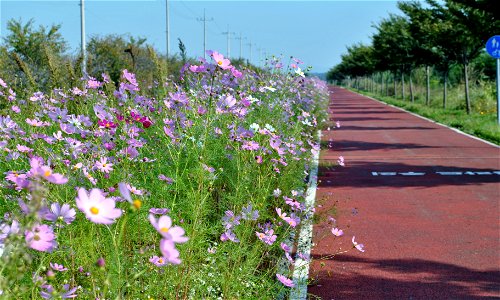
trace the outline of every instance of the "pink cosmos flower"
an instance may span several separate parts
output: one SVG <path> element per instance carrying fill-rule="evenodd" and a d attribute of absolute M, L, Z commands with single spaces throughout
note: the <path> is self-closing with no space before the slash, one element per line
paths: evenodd
<path fill-rule="evenodd" d="M 274 235 L 274 230 L 272 229 L 268 229 L 270 230 L 266 230 L 264 233 L 260 232 L 256 232 L 257 237 L 266 244 L 271 245 L 276 241 L 277 235 Z"/>
<path fill-rule="evenodd" d="M 112 224 L 115 220 L 121 216 L 122 212 L 121 210 L 115 207 L 116 203 L 113 199 L 107 198 L 103 195 L 102 191 L 98 189 L 92 189 L 88 195 L 87 192 L 83 187 L 78 190 L 78 196 L 76 200 L 77 207 L 83 212 L 89 220 L 97 224 Z"/>
<path fill-rule="evenodd" d="M 143 191 L 138 189 L 135 187 L 129 184 L 126 184 L 127 189 L 132 193 L 136 195 L 143 195 Z"/>
<path fill-rule="evenodd" d="M 49 226 L 44 224 L 42 225 L 35 225 L 32 230 L 27 230 L 25 233 L 25 239 L 29 247 L 36 250 L 44 252 L 52 252 L 53 249 L 57 247 L 57 243 L 55 240 L 55 235 L 52 228 Z"/>
<path fill-rule="evenodd" d="M 64 184 L 69 180 L 62 175 L 63 174 L 53 173 L 52 169 L 48 166 L 43 165 L 43 160 L 38 157 L 34 157 L 29 160 L 31 161 L 30 162 L 31 168 L 29 172 L 32 176 L 35 176 L 40 177 L 52 183 L 57 184 Z"/>
<path fill-rule="evenodd" d="M 70 288 L 69 284 L 67 284 L 63 285 L 63 290 L 58 293 L 55 291 L 52 285 L 44 284 L 41 286 L 42 290 L 39 295 L 44 299 L 63 299 L 76 298 L 77 296 L 76 292 L 78 287 Z"/>
<path fill-rule="evenodd" d="M 107 157 L 102 157 L 100 160 L 95 163 L 95 167 L 102 172 L 107 173 L 107 174 L 114 169 L 112 167 L 113 165 L 113 164 L 107 162 Z"/>
<path fill-rule="evenodd" d="M 339 156 L 338 160 L 337 161 L 338 165 L 342 166 L 343 168 L 345 165 L 344 158 L 343 156 Z"/>
<path fill-rule="evenodd" d="M 229 59 L 225 59 L 223 55 L 215 51 L 213 51 L 211 55 L 214 60 L 218 66 L 224 70 L 229 69 L 232 67 L 230 62 Z"/>
<path fill-rule="evenodd" d="M 238 71 L 233 65 L 230 70 L 234 77 L 239 78 L 241 78 L 243 74 L 241 73 L 243 72 Z"/>
<path fill-rule="evenodd" d="M 171 211 L 167 208 L 150 208 L 149 212 L 152 214 L 161 215 L 163 215 L 170 212 Z"/>
<path fill-rule="evenodd" d="M 60 265 L 56 263 L 51 263 L 49 264 L 52 269 L 56 271 L 62 272 L 65 271 L 69 270 L 62 265 Z"/>
<path fill-rule="evenodd" d="M 355 248 L 361 252 L 362 252 L 366 251 L 362 248 L 364 248 L 364 245 L 363 244 L 359 244 L 356 242 L 355 241 L 355 236 L 352 237 L 353 248 Z"/>
<path fill-rule="evenodd" d="M 97 89 L 103 85 L 104 84 L 100 82 L 95 79 L 96 78 L 90 77 L 88 81 L 87 82 L 87 88 L 92 89 Z"/>
<path fill-rule="evenodd" d="M 167 260 L 165 258 L 156 256 L 154 256 L 150 258 L 149 261 L 155 265 L 155 266 L 160 267 L 165 266 L 167 264 Z"/>
<path fill-rule="evenodd" d="M 342 236 L 344 233 L 342 232 L 344 231 L 338 228 L 332 228 L 331 230 L 332 234 L 338 237 Z"/>
<path fill-rule="evenodd" d="M 280 282 L 284 285 L 288 287 L 295 287 L 295 285 L 292 280 L 288 278 L 283 275 L 279 274 L 276 274 L 276 276 Z"/>
<path fill-rule="evenodd" d="M 291 251 L 291 248 L 286 244 L 282 242 L 280 245 L 283 250 L 288 253 L 289 252 Z"/>
<path fill-rule="evenodd" d="M 179 251 L 175 248 L 175 244 L 172 240 L 162 239 L 160 242 L 160 250 L 162 254 L 164 259 L 169 263 L 173 264 L 177 264 L 176 265 L 181 263 L 181 261 L 179 258 Z"/>
<path fill-rule="evenodd" d="M 190 71 L 194 73 L 197 73 L 206 72 L 207 69 L 206 69 L 205 65 L 201 65 L 199 66 L 195 65 L 191 65 L 189 68 Z"/>
<path fill-rule="evenodd" d="M 11 107 L 12 111 L 14 111 L 16 113 L 20 113 L 21 111 L 19 107 L 15 105 Z"/>
<path fill-rule="evenodd" d="M 259 144 L 257 142 L 253 141 L 244 141 L 242 147 L 242 149 L 247 150 L 254 151 L 259 149 Z"/>
<path fill-rule="evenodd" d="M 19 143 L 16 147 L 18 151 L 22 152 L 23 153 L 33 152 L 33 149 L 23 145 L 19 145 Z"/>
<path fill-rule="evenodd" d="M 183 228 L 176 226 L 172 227 L 172 221 L 170 217 L 166 215 L 161 216 L 157 221 L 153 214 L 149 214 L 149 220 L 153 227 L 165 238 L 163 239 L 169 240 L 175 243 L 183 243 L 187 242 L 189 238 L 184 236 L 185 232 Z"/>
<path fill-rule="evenodd" d="M 220 240 L 224 242 L 229 240 L 230 241 L 237 243 L 240 241 L 234 233 L 229 229 L 221 235 Z"/>

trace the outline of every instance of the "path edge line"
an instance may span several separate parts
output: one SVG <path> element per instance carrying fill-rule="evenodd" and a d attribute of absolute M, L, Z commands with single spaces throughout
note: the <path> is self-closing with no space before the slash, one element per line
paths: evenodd
<path fill-rule="evenodd" d="M 357 94 L 368 98 L 383 104 L 394 108 L 405 112 L 430 122 L 447 128 L 452 130 L 458 133 L 469 137 L 495 147 L 500 149 L 500 146 L 488 141 L 483 139 L 464 132 L 456 128 L 454 128 L 436 121 L 423 116 L 417 114 L 400 107 L 390 104 L 384 102 L 375 98 L 347 89 L 340 87 L 341 88 L 352 92 Z"/>

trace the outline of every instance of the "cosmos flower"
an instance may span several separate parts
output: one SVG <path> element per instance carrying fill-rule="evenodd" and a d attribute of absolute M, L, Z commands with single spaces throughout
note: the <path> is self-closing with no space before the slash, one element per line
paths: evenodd
<path fill-rule="evenodd" d="M 353 248 L 355 248 L 361 252 L 362 252 L 366 251 L 362 248 L 364 248 L 364 245 L 363 244 L 359 244 L 356 242 L 355 241 L 355 236 L 353 236 L 352 239 Z"/>
<path fill-rule="evenodd" d="M 162 254 L 164 259 L 169 263 L 174 264 L 176 265 L 181 263 L 181 261 L 179 258 L 179 252 L 175 247 L 174 241 L 166 239 L 162 239 L 160 242 L 160 250 Z"/>
<path fill-rule="evenodd" d="M 77 296 L 75 293 L 77 289 L 77 287 L 71 288 L 71 290 L 69 284 L 67 284 L 63 285 L 63 290 L 59 292 L 55 291 L 52 285 L 45 284 L 41 286 L 42 290 L 39 295 L 44 299 L 63 299 L 76 298 Z"/>
<path fill-rule="evenodd" d="M 288 278 L 283 275 L 279 274 L 276 274 L 276 276 L 280 282 L 284 285 L 288 287 L 295 287 L 295 285 L 292 280 Z"/>
<path fill-rule="evenodd" d="M 240 241 L 233 232 L 229 229 L 221 235 L 220 240 L 224 242 L 225 241 L 229 241 L 227 240 L 237 243 Z"/>
<path fill-rule="evenodd" d="M 39 157 L 32 157 L 30 160 L 31 169 L 30 169 L 29 173 L 33 176 L 39 177 L 44 179 L 52 183 L 57 184 L 64 184 L 69 180 L 62 175 L 63 174 L 53 173 L 53 172 L 51 168 L 49 166 L 43 165 L 43 160 Z"/>
<path fill-rule="evenodd" d="M 158 267 L 162 267 L 166 265 L 167 263 L 167 259 L 163 258 L 165 257 L 154 256 L 150 258 L 149 261 L 154 264 L 154 265 Z"/>
<path fill-rule="evenodd" d="M 55 263 L 51 263 L 53 262 L 49 263 L 50 266 L 53 270 L 61 272 L 69 270 L 62 265 Z"/>
<path fill-rule="evenodd" d="M 55 235 L 52 228 L 45 224 L 40 225 L 35 225 L 32 229 L 25 232 L 25 239 L 29 247 L 36 250 L 43 252 L 52 252 L 53 249 L 57 247 L 57 243 L 55 240 Z"/>
<path fill-rule="evenodd" d="M 121 216 L 122 213 L 121 209 L 115 208 L 116 203 L 113 199 L 107 198 L 104 196 L 101 190 L 95 188 L 91 190 L 88 195 L 87 192 L 83 187 L 78 190 L 78 196 L 76 200 L 77 207 L 83 212 L 89 220 L 97 224 L 111 224 L 115 222 L 115 220 Z"/>
<path fill-rule="evenodd" d="M 100 160 L 95 163 L 95 167 L 102 172 L 107 173 L 107 174 L 114 169 L 112 168 L 113 164 L 108 162 L 107 161 L 107 157 L 102 157 Z"/>
<path fill-rule="evenodd" d="M 170 217 L 166 215 L 161 216 L 157 221 L 153 214 L 149 214 L 149 221 L 158 232 L 162 235 L 164 239 L 169 240 L 175 243 L 183 243 L 187 242 L 189 238 L 184 236 L 185 232 L 184 229 L 179 226 L 172 226 L 172 221 Z"/>
<path fill-rule="evenodd" d="M 61 206 L 59 203 L 52 203 L 50 207 L 50 210 L 48 210 L 44 217 L 45 219 L 46 220 L 54 222 L 58 220 L 60 220 L 67 224 L 68 224 L 72 223 L 75 219 L 76 211 L 67 204 L 66 203 Z"/>
<path fill-rule="evenodd" d="M 225 59 L 223 55 L 215 51 L 213 51 L 211 55 L 211 56 L 214 60 L 218 66 L 224 70 L 229 69 L 232 67 L 230 62 L 229 59 Z"/>
<path fill-rule="evenodd" d="M 342 236 L 344 233 L 342 232 L 344 231 L 338 228 L 332 228 L 331 230 L 332 234 L 338 237 Z"/>

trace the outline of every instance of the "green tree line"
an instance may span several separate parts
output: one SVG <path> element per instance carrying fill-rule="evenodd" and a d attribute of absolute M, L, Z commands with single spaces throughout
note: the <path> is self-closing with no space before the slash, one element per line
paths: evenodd
<path fill-rule="evenodd" d="M 0 78 L 7 82 L 21 96 L 25 96 L 37 91 L 49 93 L 54 89 L 65 89 L 82 86 L 81 78 L 93 77 L 102 80 L 102 73 L 107 74 L 116 85 L 119 81 L 122 70 L 126 69 L 136 74 L 138 80 L 150 86 L 163 82 L 167 77 L 177 80 L 180 76 L 181 69 L 187 63 L 196 64 L 195 60 L 188 57 L 186 48 L 179 37 L 179 43 L 180 55 L 167 56 L 158 53 L 152 46 L 148 44 L 146 38 L 112 34 L 103 36 L 92 35 L 86 44 L 87 54 L 86 68 L 87 74 L 82 73 L 83 57 L 82 53 L 68 54 L 68 44 L 60 32 L 61 25 L 45 26 L 41 25 L 37 27 L 32 19 L 25 23 L 21 20 L 12 19 L 7 22 L 7 33 L 0 44 Z M 244 61 L 233 60 L 232 64 L 239 67 Z"/>
<path fill-rule="evenodd" d="M 426 2 L 416 1 L 400 1 L 397 6 L 403 14 L 391 14 L 378 23 L 370 45 L 356 44 L 348 47 L 346 52 L 341 58 L 341 63 L 330 69 L 327 75 L 328 80 L 342 82 L 350 86 L 360 86 L 360 81 L 367 78 L 375 82 L 387 94 L 397 95 L 396 84 L 401 87 L 401 98 L 406 99 L 405 84 L 409 85 L 410 100 L 414 102 L 414 75 L 423 69 L 426 88 L 425 103 L 429 106 L 430 94 L 431 76 L 437 76 L 442 84 L 443 94 L 443 107 L 447 107 L 447 89 L 450 84 L 454 85 L 463 84 L 464 101 L 463 106 L 469 115 L 471 111 L 470 81 L 472 64 L 475 80 L 493 80 L 495 75 L 495 61 L 484 50 L 487 38 L 500 33 L 500 26 L 498 4 L 496 0 L 447 0 L 443 1 L 427 0 Z"/>

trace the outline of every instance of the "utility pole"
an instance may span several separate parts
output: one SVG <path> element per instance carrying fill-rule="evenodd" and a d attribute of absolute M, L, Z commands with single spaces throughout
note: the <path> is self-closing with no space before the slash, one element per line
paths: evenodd
<path fill-rule="evenodd" d="M 221 33 L 227 35 L 227 57 L 229 60 L 230 56 L 230 41 L 231 37 L 230 36 L 231 34 L 235 34 L 234 32 L 230 32 L 229 29 L 229 24 L 228 27 L 226 28 L 228 28 L 226 32 L 223 32 Z"/>
<path fill-rule="evenodd" d="M 87 75 L 87 55 L 86 51 L 85 30 L 85 13 L 84 0 L 80 0 L 80 4 L 81 8 L 80 12 L 81 14 L 81 50 L 83 58 L 82 65 L 82 72 L 84 77 L 88 76 Z"/>
<path fill-rule="evenodd" d="M 169 18 L 169 0 L 166 0 L 166 52 L 167 62 L 168 60 L 170 49 L 170 41 Z"/>
<path fill-rule="evenodd" d="M 262 51 L 263 49 L 261 48 L 259 48 L 257 49 L 259 54 L 258 57 L 258 65 L 261 66 L 261 57 Z"/>
<path fill-rule="evenodd" d="M 242 53 L 242 41 L 247 38 L 243 38 L 241 33 L 240 31 L 240 36 L 235 38 L 238 39 L 240 42 L 240 50 L 239 59 L 242 59 L 243 58 Z"/>
<path fill-rule="evenodd" d="M 245 45 L 248 45 L 249 47 L 249 59 L 248 61 L 251 65 L 252 59 L 252 43 L 250 40 L 250 42 Z"/>
<path fill-rule="evenodd" d="M 203 45 L 203 56 L 206 60 L 206 22 L 209 21 L 213 21 L 213 18 L 207 19 L 205 15 L 205 8 L 204 11 L 203 18 L 197 18 L 198 21 L 202 21 L 203 23 L 203 32 L 204 30 L 203 37 L 204 38 Z"/>

